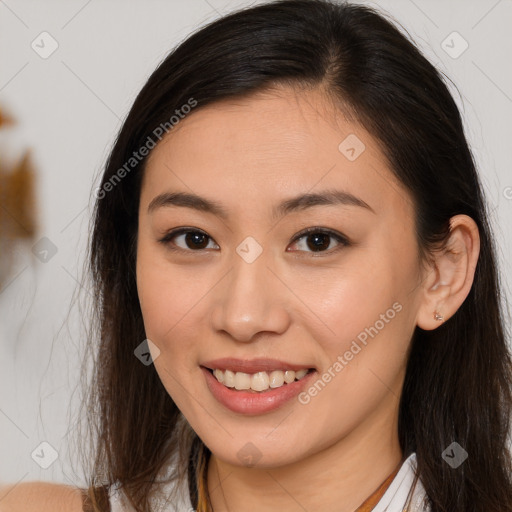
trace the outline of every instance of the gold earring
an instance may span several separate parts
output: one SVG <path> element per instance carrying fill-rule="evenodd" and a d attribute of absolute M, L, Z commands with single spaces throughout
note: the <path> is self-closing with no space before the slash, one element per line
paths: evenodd
<path fill-rule="evenodd" d="M 444 317 L 437 311 L 435 311 L 434 314 L 434 319 L 438 321 L 443 321 L 444 319 Z"/>

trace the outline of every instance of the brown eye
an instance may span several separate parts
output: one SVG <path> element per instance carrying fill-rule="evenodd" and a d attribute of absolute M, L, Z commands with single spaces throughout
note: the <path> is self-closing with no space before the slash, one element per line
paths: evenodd
<path fill-rule="evenodd" d="M 299 252 L 330 253 L 349 245 L 348 239 L 339 233 L 329 230 L 317 228 L 310 228 L 298 235 L 292 242 L 299 246 Z M 158 241 L 163 244 L 171 250 L 178 250 L 193 252 L 199 252 L 208 248 L 209 242 L 213 243 L 215 248 L 220 248 L 213 241 L 210 236 L 200 230 L 188 228 L 180 228 L 171 231 Z M 305 244 L 297 242 L 305 238 Z M 332 249 L 333 239 L 337 245 Z"/>
<path fill-rule="evenodd" d="M 300 250 L 304 250 L 307 252 L 333 252 L 341 247 L 348 246 L 349 244 L 348 240 L 342 235 L 334 231 L 316 228 L 309 228 L 309 229 L 301 233 L 294 239 L 294 243 L 302 239 L 306 239 Z M 339 245 L 332 250 L 334 251 L 328 250 L 331 248 L 331 244 L 333 240 Z M 302 244 L 296 244 L 300 246 Z"/>
<path fill-rule="evenodd" d="M 158 240 L 173 250 L 185 250 L 196 251 L 205 249 L 208 245 L 208 241 L 212 239 L 205 233 L 201 231 L 183 228 L 178 229 L 167 233 L 162 239 Z M 171 240 L 180 240 L 181 245 L 179 245 Z M 171 247 L 173 246 L 177 246 L 177 248 Z"/>

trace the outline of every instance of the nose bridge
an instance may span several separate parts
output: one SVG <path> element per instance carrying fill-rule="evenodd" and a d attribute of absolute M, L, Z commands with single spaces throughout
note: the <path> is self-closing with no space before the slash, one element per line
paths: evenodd
<path fill-rule="evenodd" d="M 258 331 L 268 331 L 281 332 L 286 329 L 288 322 L 288 316 L 285 305 L 284 291 L 278 289 L 276 277 L 268 267 L 272 266 L 270 261 L 271 251 L 265 250 L 255 239 L 247 238 L 237 247 L 230 260 L 231 269 L 219 290 L 214 308 L 213 321 L 213 327 L 217 330 L 223 330 L 239 341 L 250 341 Z"/>

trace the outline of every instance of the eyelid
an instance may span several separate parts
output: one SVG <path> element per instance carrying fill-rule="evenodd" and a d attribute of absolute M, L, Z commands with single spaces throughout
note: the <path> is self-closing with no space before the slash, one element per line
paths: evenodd
<path fill-rule="evenodd" d="M 329 228 L 325 228 L 318 226 L 314 226 L 305 229 L 300 232 L 293 238 L 292 243 L 294 243 L 304 237 L 312 233 L 318 233 L 325 234 L 335 239 L 339 243 L 338 247 L 324 251 L 292 251 L 295 252 L 305 252 L 312 255 L 316 257 L 325 255 L 326 256 L 330 255 L 342 248 L 351 245 L 351 243 L 347 237 L 337 231 L 333 230 Z M 287 252 L 290 252 L 287 248 Z"/>
<path fill-rule="evenodd" d="M 336 240 L 340 245 L 336 248 L 324 251 L 289 251 L 286 249 L 287 252 L 305 252 L 316 256 L 329 255 L 344 247 L 351 245 L 351 243 L 347 237 L 337 231 L 331 229 L 318 226 L 313 226 L 298 232 L 291 241 L 292 244 L 312 233 L 320 233 L 330 236 Z M 199 233 L 207 237 L 217 245 L 218 245 L 210 235 L 201 229 L 193 227 L 182 227 L 178 228 L 175 228 L 169 231 L 161 238 L 157 240 L 169 249 L 173 251 L 179 251 L 187 253 L 203 253 L 206 249 L 191 250 L 193 249 L 184 249 L 180 247 L 171 247 L 171 239 L 177 236 L 191 232 L 195 233 Z"/>
<path fill-rule="evenodd" d="M 210 235 L 201 229 L 193 227 L 181 227 L 169 230 L 162 238 L 158 239 L 158 242 L 161 243 L 165 246 L 170 250 L 175 251 L 179 251 L 189 253 L 200 253 L 204 252 L 204 249 L 197 250 L 185 249 L 178 247 L 172 247 L 170 240 L 175 237 L 184 234 L 191 232 L 194 233 L 199 233 L 207 237 L 217 245 L 218 245 Z"/>

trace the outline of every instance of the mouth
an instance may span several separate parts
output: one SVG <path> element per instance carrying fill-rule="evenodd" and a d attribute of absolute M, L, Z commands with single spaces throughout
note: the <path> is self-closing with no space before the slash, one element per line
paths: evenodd
<path fill-rule="evenodd" d="M 290 370 L 280 369 L 269 371 L 259 371 L 252 373 L 237 371 L 232 369 L 212 368 L 201 366 L 215 378 L 217 382 L 234 391 L 244 391 L 250 393 L 264 393 L 287 386 L 303 379 L 309 374 L 315 372 L 316 368 L 303 368 L 296 370 Z"/>
<path fill-rule="evenodd" d="M 212 396 L 223 406 L 233 412 L 245 415 L 253 415 L 269 413 L 290 403 L 309 385 L 313 382 L 319 370 L 310 363 L 293 363 L 277 359 L 259 358 L 249 360 L 229 357 L 201 362 L 200 367 L 204 375 L 206 384 Z"/>

